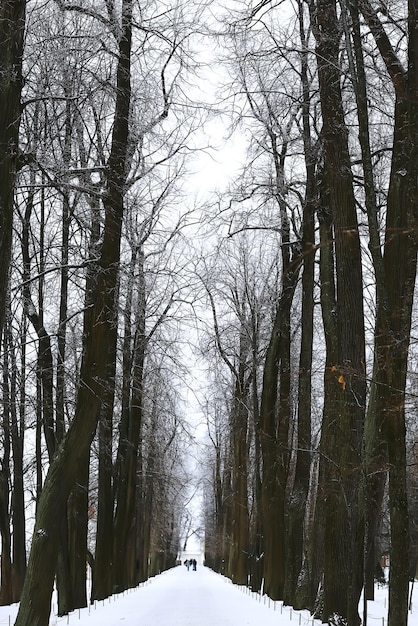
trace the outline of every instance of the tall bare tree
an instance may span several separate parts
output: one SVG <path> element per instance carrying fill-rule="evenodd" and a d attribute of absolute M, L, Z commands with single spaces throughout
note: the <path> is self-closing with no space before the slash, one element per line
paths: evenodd
<path fill-rule="evenodd" d="M 324 508 L 325 533 L 324 554 L 324 601 L 322 618 L 328 620 L 342 620 L 351 625 L 358 623 L 358 605 L 362 584 L 362 571 L 361 528 L 359 510 L 359 489 L 361 474 L 361 457 L 366 398 L 365 369 L 365 344 L 362 281 L 362 264 L 359 233 L 348 143 L 348 133 L 345 121 L 340 85 L 339 54 L 340 37 L 337 26 L 337 8 L 333 0 L 319 0 L 316 5 L 316 13 L 314 22 L 323 127 L 325 196 L 332 221 L 335 256 L 336 290 L 336 355 L 336 363 L 327 363 L 332 381 L 332 406 L 327 407 L 330 419 L 324 420 L 321 450 L 327 503 Z"/>
<path fill-rule="evenodd" d="M 417 14 L 416 2 L 408 2 L 407 13 L 408 44 L 406 68 L 401 62 L 379 17 L 369 2 L 360 2 L 359 7 L 372 34 L 392 82 L 395 98 L 391 168 L 387 204 L 383 264 L 377 259 L 375 270 L 380 295 L 376 317 L 374 385 L 374 414 L 370 418 L 377 421 L 377 428 L 373 428 L 374 440 L 369 441 L 370 457 L 370 471 L 382 473 L 388 460 L 389 466 L 389 504 L 391 524 L 391 553 L 389 619 L 390 625 L 407 623 L 408 601 L 408 573 L 409 529 L 406 478 L 405 399 L 408 354 L 410 343 L 412 305 L 416 277 L 417 255 L 416 219 L 418 191 L 417 187 L 418 111 L 418 35 L 416 26 Z M 376 511 L 370 523 L 375 524 Z M 384 284 L 378 279 L 383 275 Z"/>

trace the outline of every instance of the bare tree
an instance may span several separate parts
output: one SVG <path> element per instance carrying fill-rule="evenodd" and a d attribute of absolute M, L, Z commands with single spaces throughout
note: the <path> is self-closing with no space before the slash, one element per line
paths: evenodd
<path fill-rule="evenodd" d="M 389 624 L 406 624 L 408 607 L 408 512 L 406 482 L 405 393 L 408 351 L 410 343 L 411 317 L 417 262 L 416 217 L 417 188 L 416 167 L 417 141 L 417 66 L 416 55 L 418 42 L 416 28 L 417 8 L 414 2 L 408 3 L 407 16 L 408 40 L 407 63 L 405 68 L 396 53 L 380 19 L 369 2 L 361 2 L 359 7 L 372 34 L 391 80 L 395 94 L 392 158 L 388 193 L 383 262 L 378 257 L 375 262 L 375 271 L 380 295 L 376 317 L 375 343 L 374 404 L 378 427 L 374 429 L 374 441 L 370 441 L 370 467 L 382 473 L 386 460 L 386 451 L 382 445 L 387 446 L 387 457 L 389 464 L 389 504 L 391 523 L 391 544 L 392 548 L 390 578 Z M 378 434 L 379 430 L 383 433 L 383 441 Z"/>

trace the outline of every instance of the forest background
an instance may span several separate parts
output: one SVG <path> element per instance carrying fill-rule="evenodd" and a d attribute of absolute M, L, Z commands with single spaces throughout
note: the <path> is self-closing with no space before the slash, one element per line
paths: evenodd
<path fill-rule="evenodd" d="M 195 529 L 189 502 L 199 484 L 206 564 L 237 582 L 297 608 L 307 608 L 328 624 L 359 625 L 358 599 L 373 599 L 375 577 L 381 577 L 382 558 L 390 561 L 388 625 L 407 624 L 409 580 L 414 579 L 417 561 L 415 432 L 417 351 L 415 338 L 418 192 L 418 1 L 331 0 L 198 3 L 122 0 L 3 0 L 0 9 L 0 308 L 2 383 L 0 496 L 1 604 L 21 601 L 16 626 L 47 626 L 53 585 L 57 584 L 59 615 L 134 586 L 176 563 L 179 547 Z M 218 155 L 212 139 L 220 137 L 225 148 L 221 171 L 208 165 Z M 202 437 L 198 480 L 191 479 L 196 436 Z M 86 597 L 86 561 L 92 573 L 91 598 Z"/>

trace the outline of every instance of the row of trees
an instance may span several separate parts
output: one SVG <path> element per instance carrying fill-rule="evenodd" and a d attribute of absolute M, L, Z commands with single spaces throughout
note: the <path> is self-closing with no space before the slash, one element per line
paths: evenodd
<path fill-rule="evenodd" d="M 231 17 L 225 37 L 229 51 L 225 62 L 232 79 L 224 87 L 232 97 L 234 122 L 248 137 L 248 163 L 215 217 L 227 238 L 201 272 L 213 321 L 204 334 L 202 349 L 219 363 L 211 367 L 215 400 L 206 404 L 210 457 L 205 495 L 206 558 L 212 567 L 245 584 L 298 608 L 308 607 L 327 623 L 357 625 L 360 594 L 365 586 L 364 623 L 367 619 L 367 600 L 373 598 L 374 575 L 380 559 L 376 541 L 387 482 L 390 531 L 389 625 L 407 624 L 411 516 L 408 509 L 406 441 L 408 370 L 417 255 L 417 57 L 416 2 L 388 7 L 361 0 L 354 2 L 319 1 L 276 6 L 263 2 Z"/>
<path fill-rule="evenodd" d="M 193 102 L 195 59 L 191 44 L 206 7 L 120 1 L 31 3 L 27 16 L 25 1 L 7 0 L 1 6 L 0 145 L 2 392 L 3 407 L 0 485 L 1 601 L 20 601 L 17 626 L 44 626 L 48 623 L 52 588 L 56 579 L 61 614 L 86 604 L 86 557 L 92 569 L 92 600 L 126 589 L 175 562 L 186 501 L 188 428 L 182 417 L 179 389 L 187 375 L 181 363 L 181 328 L 188 327 L 192 310 L 203 327 L 200 350 L 210 358 L 211 386 L 205 403 L 209 440 L 205 495 L 206 561 L 212 568 L 298 608 L 306 606 L 330 623 L 357 626 L 359 594 L 366 587 L 365 602 L 372 597 L 376 539 L 387 479 L 391 556 L 389 626 L 407 624 L 410 514 L 407 495 L 406 431 L 408 374 L 416 268 L 417 162 L 417 2 L 392 8 L 362 0 L 256 4 L 235 15 L 222 13 L 224 62 L 229 78 L 222 87 L 222 109 L 231 105 L 231 126 L 248 138 L 248 159 L 238 182 L 200 215 L 205 245 L 191 265 L 183 235 L 195 218 L 183 193 L 182 178 L 206 109 Z M 25 527 L 36 516 L 27 565 Z"/>
<path fill-rule="evenodd" d="M 199 8 L 185 12 L 180 2 L 163 8 L 155 1 L 139 5 L 131 0 L 101 3 L 69 2 L 31 3 L 25 16 L 26 2 L 2 2 L 0 18 L 2 63 L 0 74 L 1 146 L 1 271 L 2 388 L 0 499 L 1 569 L 0 602 L 6 604 L 21 600 L 16 624 L 48 625 L 54 581 L 57 587 L 59 615 L 130 587 L 175 564 L 191 487 L 185 453 L 191 441 L 184 419 L 180 388 L 185 370 L 181 362 L 180 311 L 189 295 L 178 250 L 189 213 L 181 206 L 186 155 L 190 152 L 189 137 L 201 121 L 184 95 L 185 84 L 192 71 L 191 37 L 199 18 Z M 87 598 L 86 561 L 92 574 L 91 597 Z M 27 562 L 27 532 L 32 538 Z"/>

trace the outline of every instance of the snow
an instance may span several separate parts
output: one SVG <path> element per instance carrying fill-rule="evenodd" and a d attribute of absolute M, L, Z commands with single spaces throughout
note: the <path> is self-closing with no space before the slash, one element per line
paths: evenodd
<path fill-rule="evenodd" d="M 245 588 L 234 585 L 226 578 L 213 572 L 207 568 L 198 566 L 197 571 L 188 571 L 183 564 L 149 580 L 142 586 L 74 612 L 67 616 L 57 618 L 54 605 L 49 626 L 63 626 L 67 624 L 82 626 L 149 626 L 257 626 L 278 626 L 309 625 L 320 626 L 320 620 L 314 620 L 308 611 L 295 611 L 279 602 L 271 602 L 264 596 L 252 593 Z M 376 601 L 368 603 L 368 626 L 387 626 L 387 586 L 376 588 Z M 10 607 L 0 607 L 0 624 L 12 626 L 17 612 L 17 604 Z M 415 602 L 409 615 L 409 626 L 418 626 L 418 585 L 414 594 Z"/>

